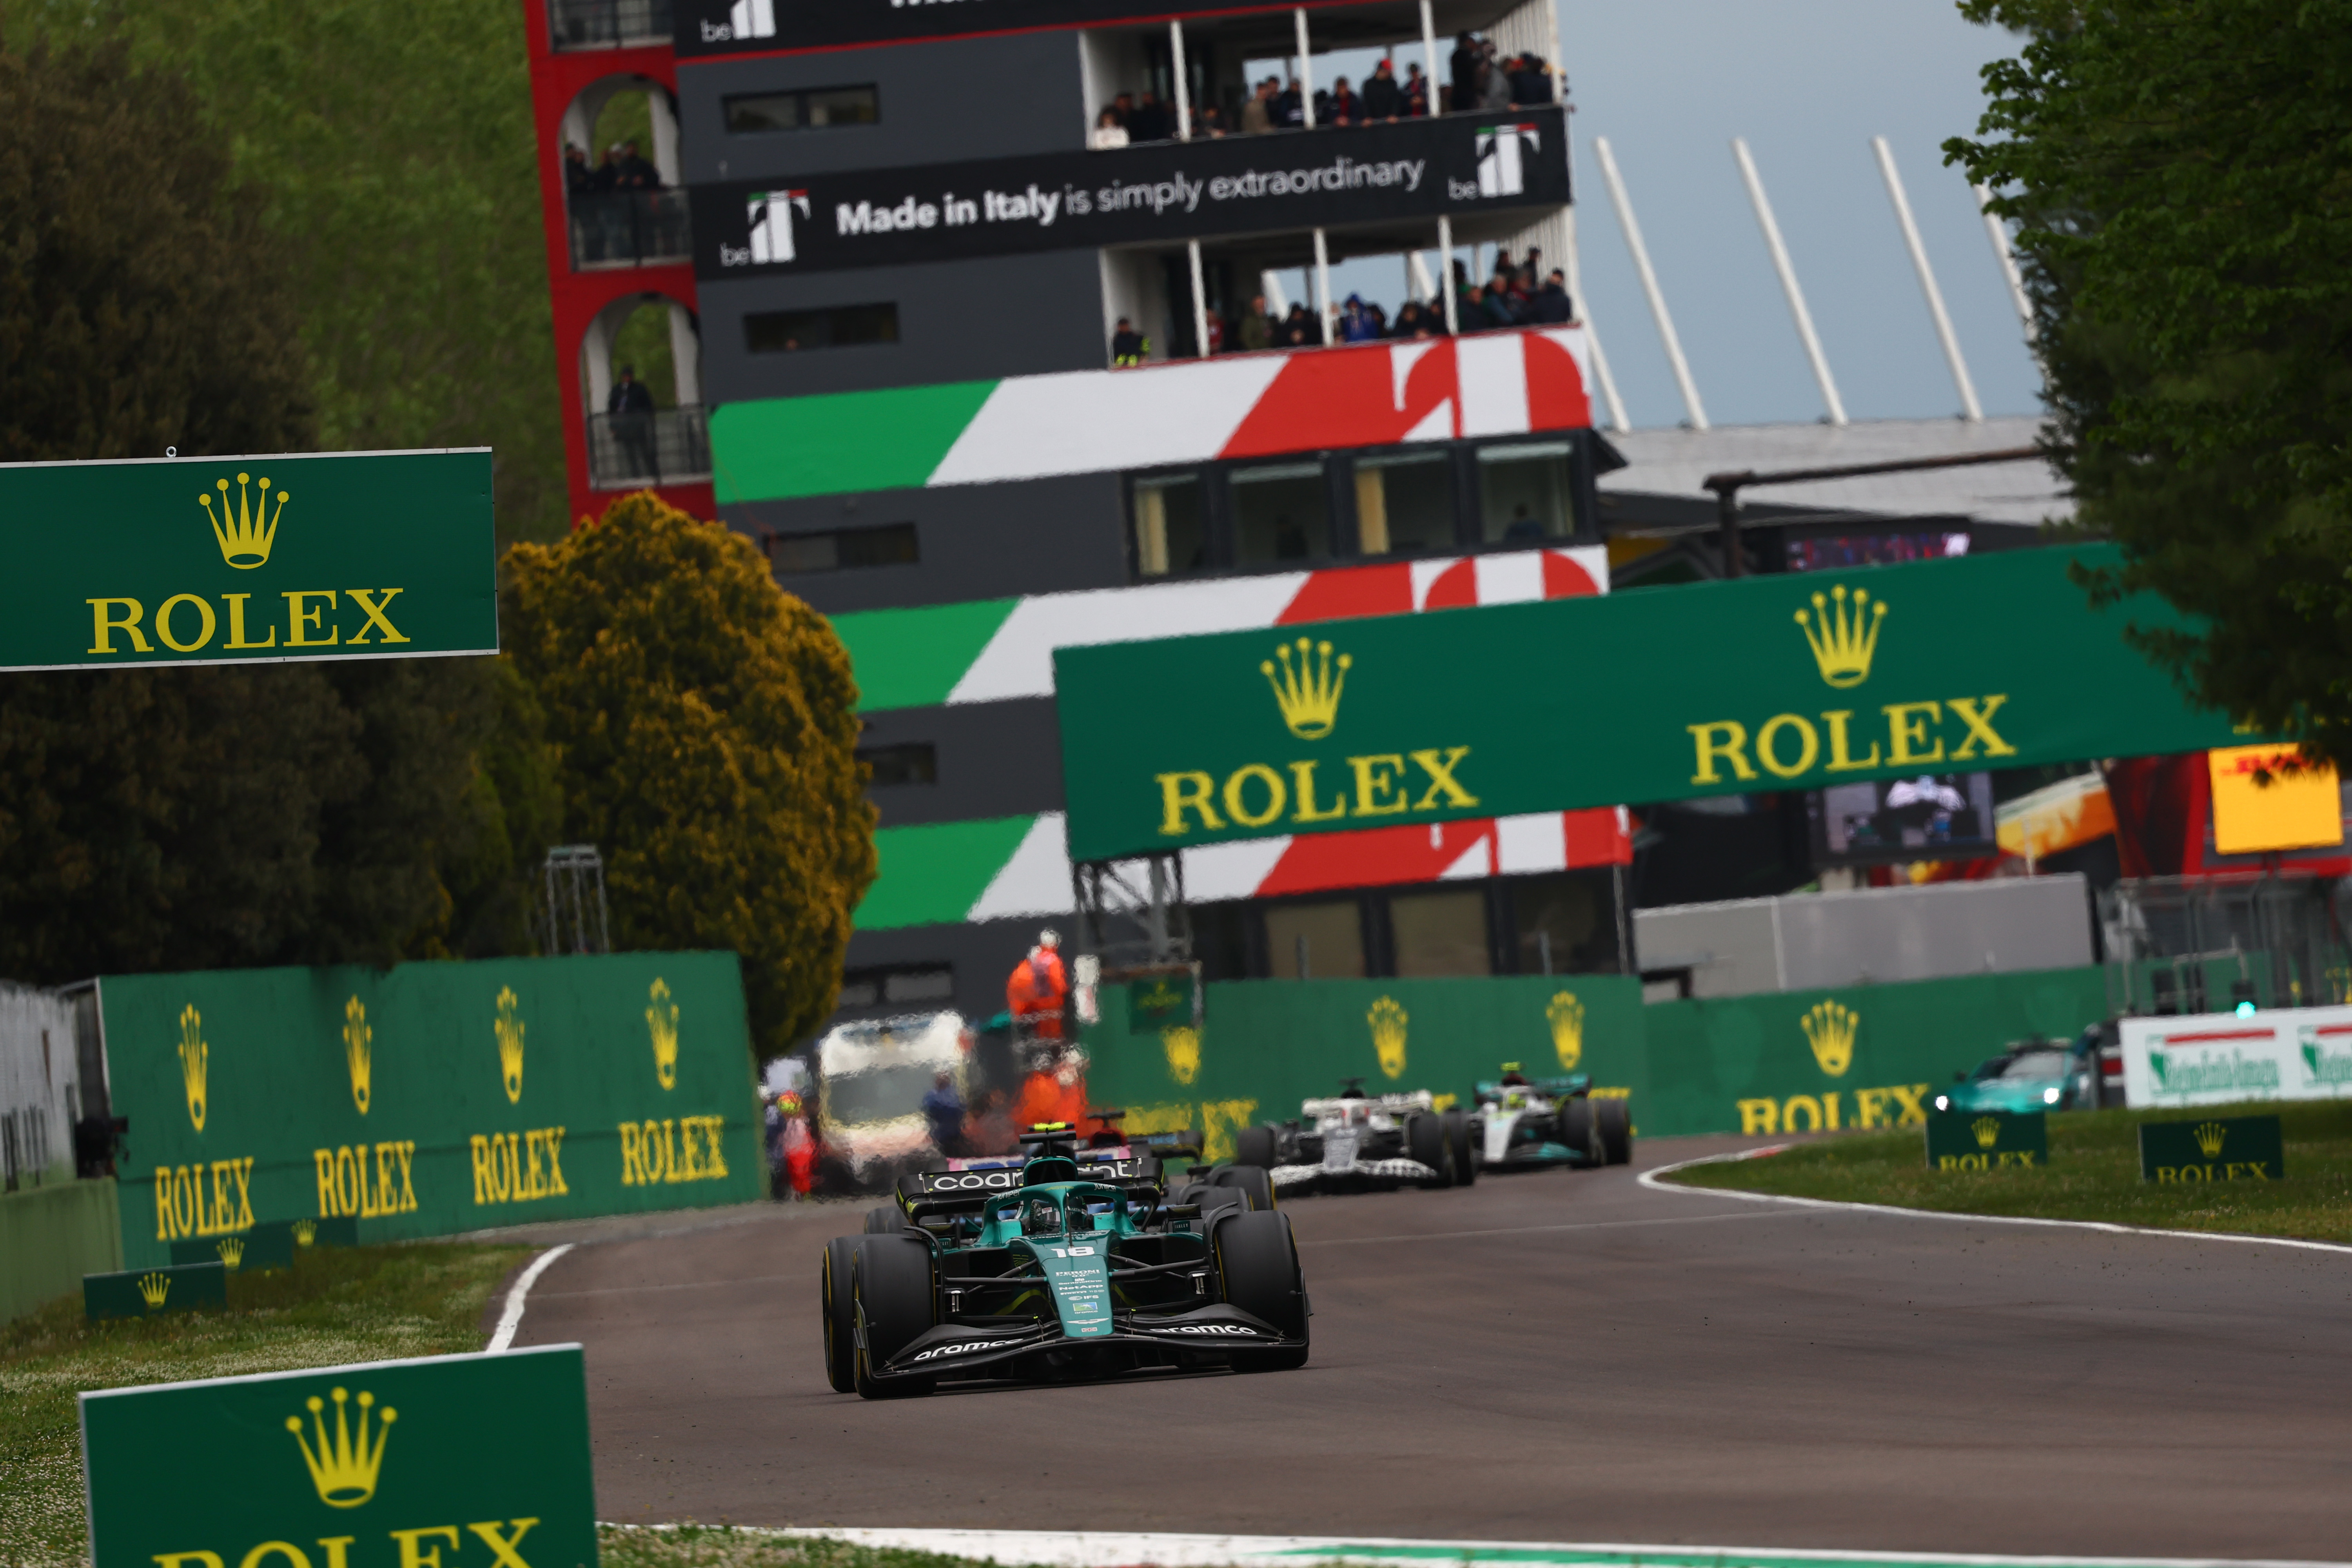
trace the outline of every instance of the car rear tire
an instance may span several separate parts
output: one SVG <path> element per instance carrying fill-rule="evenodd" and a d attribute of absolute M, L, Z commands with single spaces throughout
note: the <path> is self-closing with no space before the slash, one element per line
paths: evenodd
<path fill-rule="evenodd" d="M 1213 1229 L 1213 1257 L 1223 1300 L 1291 1337 L 1304 1341 L 1308 1335 L 1307 1303 L 1288 1215 L 1270 1212 L 1250 1212 L 1222 1220 Z M 1233 1364 L 1240 1371 L 1287 1370 L 1306 1363 L 1308 1347 L 1303 1343 L 1286 1349 L 1234 1352 Z"/>
<path fill-rule="evenodd" d="M 1629 1104 L 1622 1099 L 1609 1097 L 1593 1101 L 1600 1136 L 1609 1165 L 1624 1164 L 1630 1162 L 1632 1151 L 1632 1133 Z"/>
<path fill-rule="evenodd" d="M 1452 1164 L 1452 1182 L 1454 1186 L 1473 1185 L 1476 1178 L 1479 1156 L 1475 1135 L 1476 1130 L 1470 1118 L 1460 1110 L 1451 1110 L 1444 1113 L 1443 1124 Z"/>
<path fill-rule="evenodd" d="M 914 1237 L 873 1237 L 858 1239 L 850 1278 L 853 1309 L 864 1323 L 866 1344 L 855 1350 L 854 1381 L 856 1393 L 868 1399 L 929 1394 L 935 1385 L 932 1379 L 876 1380 L 871 1370 L 900 1351 L 936 1321 L 931 1252 L 926 1242 Z"/>
<path fill-rule="evenodd" d="M 1429 1167 L 1439 1173 L 1438 1185 L 1452 1184 L 1443 1121 L 1438 1115 L 1417 1111 L 1407 1114 L 1404 1129 L 1404 1150 L 1406 1157 Z"/>
<path fill-rule="evenodd" d="M 864 1218 L 863 1234 L 873 1236 L 893 1236 L 900 1234 L 906 1227 L 904 1215 L 893 1205 L 877 1205 L 868 1210 Z"/>
<path fill-rule="evenodd" d="M 821 1307 L 823 1318 L 823 1352 L 827 1380 L 834 1392 L 847 1393 L 855 1391 L 855 1329 L 849 1283 L 858 1238 L 842 1236 L 827 1242 L 821 1265 Z"/>
<path fill-rule="evenodd" d="M 1574 1152 L 1582 1163 L 1600 1165 L 1605 1159 L 1595 1133 L 1592 1103 L 1588 1099 L 1577 1098 L 1561 1101 L 1558 1110 L 1558 1141 Z"/>
<path fill-rule="evenodd" d="M 1276 1207 L 1275 1194 L 1268 1169 L 1253 1165 L 1236 1164 L 1219 1168 L 1211 1177 L 1212 1186 L 1238 1191 L 1244 1194 L 1247 1206 L 1253 1211 L 1269 1211 Z"/>
<path fill-rule="evenodd" d="M 1269 1170 L 1276 1164 L 1277 1142 L 1275 1127 L 1260 1124 L 1238 1130 L 1235 1134 L 1234 1164 Z"/>

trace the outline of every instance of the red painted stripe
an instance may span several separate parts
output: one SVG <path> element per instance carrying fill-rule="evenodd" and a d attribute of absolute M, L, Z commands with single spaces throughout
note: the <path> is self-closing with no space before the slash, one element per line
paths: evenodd
<path fill-rule="evenodd" d="M 2168 1046 L 2179 1043 L 2195 1043 L 2213 1041 L 2274 1038 L 2274 1031 L 2268 1029 L 2262 1029 L 2177 1035 L 2163 1037 L 2162 1043 Z"/>
<path fill-rule="evenodd" d="M 1410 566 L 1400 563 L 1312 572 L 1288 605 L 1276 617 L 1275 625 L 1285 626 L 1354 617 L 1411 613 L 1412 609 Z"/>
<path fill-rule="evenodd" d="M 1440 342 L 1420 353 L 1407 377 L 1401 406 L 1394 381 L 1393 355 L 1404 350 L 1383 343 L 1291 353 L 1270 385 L 1241 420 L 1219 455 L 1232 458 L 1303 452 L 1319 448 L 1394 444 L 1455 395 L 1452 343 Z"/>

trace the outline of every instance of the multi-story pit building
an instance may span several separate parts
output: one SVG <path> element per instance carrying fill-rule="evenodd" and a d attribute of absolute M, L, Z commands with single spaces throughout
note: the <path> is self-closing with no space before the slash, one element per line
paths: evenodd
<path fill-rule="evenodd" d="M 1050 652 L 1070 643 L 1265 626 L 1271 646 L 1321 620 L 1607 591 L 1594 470 L 1614 458 L 1592 434 L 1586 338 L 1574 324 L 1204 356 L 1204 335 L 1285 275 L 1327 306 L 1331 265 L 1391 257 L 1401 284 L 1450 310 L 1420 256 L 1571 251 L 1567 110 L 1559 104 L 1213 136 L 1206 110 L 1237 127 L 1255 77 L 1300 75 L 1309 106 L 1335 50 L 1381 49 L 1443 81 L 1459 33 L 1557 61 L 1549 0 L 1382 0 L 1285 7 L 1171 0 L 528 0 L 574 515 L 645 487 L 758 540 L 782 585 L 833 617 L 855 658 L 881 829 L 881 877 L 860 910 L 842 1001 L 845 1015 L 949 1004 L 984 1016 L 1041 924 L 1066 925 L 1074 899 L 1060 824 L 1060 746 L 1087 741 L 1056 724 Z M 1189 855 L 1184 868 L 1199 952 L 1211 977 L 1611 971 L 1628 963 L 1623 814 L 1601 811 L 1253 842 Z M 564 149 L 591 145 L 610 101 L 644 93 L 657 189 L 569 190 Z M 616 339 L 646 307 L 667 312 L 670 384 L 653 412 L 612 409 Z M 1119 95 L 1164 106 L 1171 139 L 1097 150 L 1091 131 Z M 1121 316 L 1151 341 L 1142 366 L 1112 369 L 1108 345 Z M 1537 668 L 1464 679 L 1562 679 Z"/>

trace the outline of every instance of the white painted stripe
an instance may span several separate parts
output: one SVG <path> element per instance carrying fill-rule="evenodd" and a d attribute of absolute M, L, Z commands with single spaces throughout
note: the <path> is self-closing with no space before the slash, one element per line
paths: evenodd
<path fill-rule="evenodd" d="M 1063 915 L 1074 911 L 1075 899 L 1066 848 L 1066 817 L 1062 812 L 1040 813 L 1016 849 L 969 910 L 967 920 L 977 921 L 1032 915 Z"/>
<path fill-rule="evenodd" d="M 1295 572 L 1253 577 L 1166 584 L 1039 595 L 1019 602 L 949 693 L 950 705 L 1052 695 L 1052 655 L 1056 648 L 1270 627 L 1306 585 L 1309 573 Z"/>
<path fill-rule="evenodd" d="M 1544 596 L 1544 551 L 1527 552 L 1474 557 L 1478 605 L 1484 605 L 1541 601 Z"/>
<path fill-rule="evenodd" d="M 1563 815 L 1556 812 L 1507 816 L 1496 819 L 1498 873 L 1507 875 L 1563 870 L 1567 868 L 1566 828 Z"/>
<path fill-rule="evenodd" d="M 1695 1158 L 1642 1173 L 1637 1181 L 1653 1190 L 1690 1195 L 1728 1197 L 1745 1201 L 1969 1223 L 2081 1229 L 2119 1235 L 2275 1247 L 2352 1255 L 2352 1245 L 2224 1232 L 2207 1232 L 2033 1216 L 2015 1216 L 1926 1210 L 1907 1207 L 1676 1184 L 1660 1180 L 1673 1173 L 1696 1166 L 1764 1157 L 1794 1146 L 1774 1145 L 1760 1149 Z"/>
<path fill-rule="evenodd" d="M 1033 479 L 1050 475 L 1125 470 L 1215 458 L 1280 374 L 1287 357 L 1268 353 L 1121 371 L 1087 371 L 1006 379 L 996 387 L 929 477 L 931 486 Z"/>
<path fill-rule="evenodd" d="M 1456 341 L 1458 395 L 1461 400 L 1462 434 L 1465 437 L 1526 433 L 1530 416 L 1523 347 L 1517 334 L 1465 337 Z"/>
<path fill-rule="evenodd" d="M 1254 897 L 1293 842 L 1290 836 L 1263 839 L 1234 841 L 1188 848 L 1181 853 L 1187 902 L 1202 903 Z"/>
<path fill-rule="evenodd" d="M 575 1244 L 567 1243 L 551 1247 L 533 1260 L 517 1279 L 508 1292 L 499 1320 L 486 1350 L 490 1352 L 503 1352 L 509 1349 L 524 1315 L 526 1298 L 530 1288 L 555 1261 L 572 1249 Z"/>
<path fill-rule="evenodd" d="M 1483 879 L 1494 875 L 1492 858 L 1493 840 L 1490 837 L 1481 836 L 1451 864 L 1441 872 L 1439 879 Z"/>
<path fill-rule="evenodd" d="M 1661 1545 L 1607 1542 L 1530 1542 L 1460 1539 L 1415 1539 L 1333 1535 L 1300 1536 L 856 1527 L 737 1528 L 746 1534 L 838 1540 L 873 1548 L 893 1548 L 1055 1568 L 1112 1568 L 1144 1563 L 1162 1568 L 1218 1568 L 1222 1565 L 1379 1561 L 1453 1564 L 1503 1557 L 1513 1563 L 1640 1564 L 1644 1568 L 1716 1568 L 1727 1563 L 1767 1568 L 1817 1563 L 1964 1568 L 2352 1568 L 2352 1564 L 2311 1560 L 1998 1555 L 1982 1553 L 1806 1550 L 1688 1544 Z M 665 1531 L 677 1525 L 605 1525 L 602 1528 Z"/>

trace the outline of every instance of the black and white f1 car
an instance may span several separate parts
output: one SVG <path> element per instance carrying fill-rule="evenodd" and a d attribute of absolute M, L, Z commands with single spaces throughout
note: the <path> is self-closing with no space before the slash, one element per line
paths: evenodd
<path fill-rule="evenodd" d="M 1271 1371 L 1302 1366 L 1307 1357 L 1309 1310 L 1288 1221 L 1247 1180 L 1190 1184 L 1170 1203 L 1161 1184 L 1159 1152 L 1199 1152 L 1163 1133 L 1158 1152 L 1140 1139 L 1086 1148 L 1068 1126 L 1038 1126 L 1023 1135 L 1024 1159 L 961 1160 L 900 1178 L 898 1207 L 874 1210 L 862 1235 L 828 1242 L 820 1276 L 825 1366 L 832 1388 L 872 1398 L 929 1393 L 943 1380 L 1080 1380 L 1161 1366 Z"/>
<path fill-rule="evenodd" d="M 1273 1188 L 1286 1193 L 1391 1190 L 1402 1186 L 1442 1188 L 1475 1181 L 1479 1134 L 1475 1119 L 1458 1110 L 1437 1110 L 1430 1091 L 1367 1097 L 1355 1079 L 1339 1097 L 1305 1100 L 1300 1119 L 1282 1124 L 1265 1123 L 1235 1133 L 1235 1166 L 1266 1170 Z"/>
<path fill-rule="evenodd" d="M 1631 1158 L 1632 1134 L 1628 1104 L 1622 1097 L 1591 1097 L 1589 1075 L 1579 1074 L 1531 1081 L 1521 1074 L 1518 1062 L 1505 1062 L 1499 1081 L 1482 1081 L 1475 1087 L 1479 1119 L 1483 1125 L 1481 1161 L 1488 1170 L 1559 1165 L 1583 1167 L 1626 1163 Z"/>

